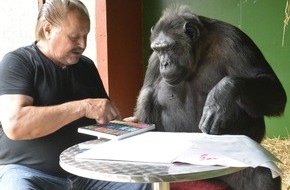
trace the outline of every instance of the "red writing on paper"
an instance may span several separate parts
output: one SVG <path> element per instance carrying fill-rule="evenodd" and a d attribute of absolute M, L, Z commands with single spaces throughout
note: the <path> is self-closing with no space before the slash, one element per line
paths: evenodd
<path fill-rule="evenodd" d="M 213 160 L 218 158 L 212 157 L 211 157 L 207 154 L 202 154 L 200 157 L 201 162 L 202 161 L 207 160 Z"/>

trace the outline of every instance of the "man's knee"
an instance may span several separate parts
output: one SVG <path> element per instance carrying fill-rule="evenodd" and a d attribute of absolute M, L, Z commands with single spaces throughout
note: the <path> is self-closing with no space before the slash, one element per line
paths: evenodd
<path fill-rule="evenodd" d="M 0 184 L 1 188 L 6 189 L 15 189 L 19 190 L 30 189 L 29 186 L 29 177 L 27 174 L 27 173 L 20 171 L 17 167 L 11 166 L 2 166 L 0 170 Z"/>

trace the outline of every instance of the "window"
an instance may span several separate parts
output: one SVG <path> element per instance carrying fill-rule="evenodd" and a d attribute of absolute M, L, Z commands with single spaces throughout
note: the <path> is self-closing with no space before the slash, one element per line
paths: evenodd
<path fill-rule="evenodd" d="M 37 17 L 38 9 L 38 0 L 25 0 L 25 2 L 22 0 L 0 0 L 1 14 L 0 12 L 1 18 L 0 26 L 1 30 L 0 35 L 1 42 L 0 49 L 0 59 L 8 52 L 17 48 L 21 46 L 32 44 L 35 38 L 34 35 L 34 30 Z"/>
<path fill-rule="evenodd" d="M 38 13 L 38 0 L 1 0 L 0 3 L 1 11 L 0 15 L 2 19 L 1 18 L 0 27 L 1 28 L 0 37 L 1 41 L 0 46 L 0 61 L 6 53 L 15 49 L 19 47 L 29 45 L 33 43 L 35 39 L 34 31 Z M 82 2 L 86 5 L 89 11 L 91 20 L 91 30 L 89 34 L 87 44 L 87 48 L 84 54 L 96 62 L 96 51 L 95 28 L 95 1 L 89 0 L 83 0 Z"/>

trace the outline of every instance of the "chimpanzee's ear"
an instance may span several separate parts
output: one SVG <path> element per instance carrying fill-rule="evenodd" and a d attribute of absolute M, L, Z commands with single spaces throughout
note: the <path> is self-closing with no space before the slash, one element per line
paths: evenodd
<path fill-rule="evenodd" d="M 153 32 L 155 25 L 151 27 L 151 34 Z"/>
<path fill-rule="evenodd" d="M 189 21 L 188 21 L 184 24 L 183 28 L 185 33 L 191 37 L 192 41 L 196 41 L 199 38 L 200 32 L 196 24 L 196 23 Z"/>

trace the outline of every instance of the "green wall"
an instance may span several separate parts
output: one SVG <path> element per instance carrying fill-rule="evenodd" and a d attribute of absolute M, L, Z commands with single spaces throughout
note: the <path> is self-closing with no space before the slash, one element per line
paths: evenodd
<path fill-rule="evenodd" d="M 143 0 L 143 51 L 145 63 L 147 61 L 151 51 L 149 47 L 149 43 L 150 29 L 160 17 L 164 8 L 173 3 L 185 4 L 192 8 L 192 11 L 197 14 L 225 21 L 239 27 L 242 30 L 252 38 L 261 50 L 282 83 L 288 96 L 290 93 L 290 27 L 286 31 L 284 47 L 282 47 L 283 22 L 285 16 L 284 9 L 285 11 L 286 0 L 180 0 L 176 1 L 170 0 Z M 290 107 L 288 103 L 285 112 L 283 116 L 278 118 L 266 118 L 267 132 L 267 137 L 285 137 L 290 135 Z"/>

